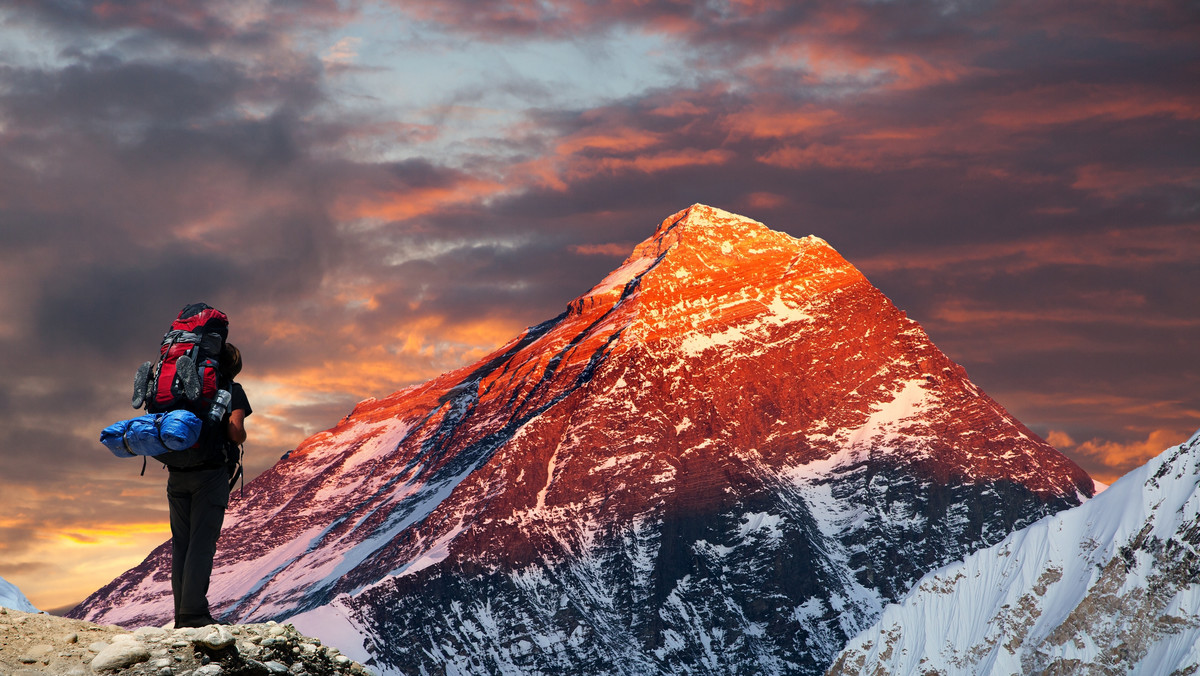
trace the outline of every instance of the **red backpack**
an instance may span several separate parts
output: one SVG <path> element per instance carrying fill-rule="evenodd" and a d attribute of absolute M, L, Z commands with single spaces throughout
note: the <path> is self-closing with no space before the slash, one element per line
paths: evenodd
<path fill-rule="evenodd" d="M 219 389 L 219 360 L 228 332 L 228 318 L 224 313 L 203 303 L 194 303 L 183 308 L 162 340 L 158 362 L 145 362 L 138 370 L 135 380 L 132 404 L 134 408 L 141 408 L 143 404 L 149 414 L 181 409 L 189 409 L 203 417 Z"/>

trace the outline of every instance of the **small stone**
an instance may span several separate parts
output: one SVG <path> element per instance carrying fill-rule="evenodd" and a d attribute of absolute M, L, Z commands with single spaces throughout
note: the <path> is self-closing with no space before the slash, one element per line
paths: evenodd
<path fill-rule="evenodd" d="M 275 625 L 273 623 L 267 631 L 268 636 L 276 637 L 284 635 L 286 630 L 281 626 Z"/>
<path fill-rule="evenodd" d="M 171 666 L 172 662 L 169 658 L 160 658 L 153 661 L 152 666 L 159 668 Z"/>
<path fill-rule="evenodd" d="M 337 664 L 342 665 L 347 665 L 352 661 L 344 655 L 337 655 L 333 657 L 333 661 Z"/>
<path fill-rule="evenodd" d="M 288 667 L 280 662 L 272 660 L 264 663 L 264 665 L 270 674 L 288 674 Z"/>
<path fill-rule="evenodd" d="M 109 643 L 102 641 L 97 641 L 92 643 L 88 646 L 88 650 L 92 652 L 98 653 L 109 647 Z"/>
<path fill-rule="evenodd" d="M 24 655 L 20 659 L 21 663 L 31 664 L 42 660 L 54 651 L 54 647 L 47 644 L 36 644 L 24 651 Z"/>
<path fill-rule="evenodd" d="M 193 643 L 213 650 L 221 650 L 231 645 L 235 642 L 235 638 L 227 627 L 222 625 L 213 625 L 206 631 L 193 638 Z"/>
<path fill-rule="evenodd" d="M 90 666 L 93 672 L 98 673 L 105 670 L 125 668 L 150 659 L 150 652 L 142 643 L 135 641 L 120 641 L 114 643 L 103 650 L 93 659 Z"/>
<path fill-rule="evenodd" d="M 79 638 L 77 633 L 73 632 L 65 635 L 63 639 L 65 643 L 72 644 L 77 643 Z"/>
<path fill-rule="evenodd" d="M 136 629 L 133 633 L 134 636 L 143 639 L 160 639 L 166 636 L 168 632 L 160 627 L 147 626 Z"/>
<path fill-rule="evenodd" d="M 169 667 L 164 667 L 159 669 L 156 676 L 174 676 L 174 671 L 172 667 L 168 666 Z"/>
<path fill-rule="evenodd" d="M 192 676 L 219 676 L 223 673 L 223 669 L 221 665 L 217 663 L 213 663 L 201 667 L 192 672 Z"/>

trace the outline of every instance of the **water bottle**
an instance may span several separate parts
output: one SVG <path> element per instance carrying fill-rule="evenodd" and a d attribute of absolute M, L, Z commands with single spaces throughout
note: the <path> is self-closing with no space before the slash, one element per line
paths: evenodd
<path fill-rule="evenodd" d="M 226 390 L 218 390 L 212 401 L 212 404 L 208 416 L 211 421 L 216 422 L 220 422 L 224 417 L 228 409 L 231 402 L 231 393 Z"/>

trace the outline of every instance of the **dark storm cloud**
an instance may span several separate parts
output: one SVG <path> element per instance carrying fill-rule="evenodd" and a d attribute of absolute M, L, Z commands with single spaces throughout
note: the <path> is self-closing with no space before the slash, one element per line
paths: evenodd
<path fill-rule="evenodd" d="M 277 40 L 283 28 L 319 27 L 339 24 L 353 16 L 356 3 L 333 0 L 248 0 L 209 0 L 205 2 L 162 2 L 158 0 L 107 0 L 101 3 L 90 0 L 18 0 L 13 5 L 19 11 L 14 20 L 28 20 L 53 30 L 79 35 L 136 30 L 138 38 L 165 40 L 192 47 L 204 47 L 219 43 L 232 43 L 256 46 Z"/>
<path fill-rule="evenodd" d="M 110 473 L 119 488 L 99 501 L 67 501 L 53 509 L 54 520 L 29 515 L 45 529 L 59 522 L 128 520 L 130 500 L 123 492 L 143 489 L 133 468 L 106 457 L 95 439 L 102 425 L 133 414 L 126 401 L 134 367 L 154 354 L 168 323 L 183 304 L 203 299 L 233 313 L 235 331 L 249 328 L 245 317 L 256 304 L 293 302 L 319 285 L 324 262 L 338 252 L 331 236 L 327 167 L 307 159 L 310 146 L 331 141 L 330 131 L 302 121 L 323 100 L 321 64 L 314 58 L 289 52 L 273 40 L 261 40 L 260 59 L 150 49 L 131 51 L 131 37 L 102 50 L 64 49 L 59 66 L 6 65 L 0 69 L 0 260 L 5 273 L 4 307 L 12 322 L 0 328 L 0 361 L 4 374 L 4 415 L 0 422 L 0 492 L 34 509 L 69 484 L 88 494 Z M 153 6 L 117 6 L 119 16 L 78 15 L 61 30 L 85 32 L 91 19 L 105 26 L 180 37 L 178 24 L 142 22 L 133 15 Z M 196 39 L 223 39 L 220 26 L 198 17 Z M 24 8 L 34 12 L 92 11 L 94 5 L 62 5 Z M 95 511 L 114 497 L 123 505 L 112 515 Z"/>

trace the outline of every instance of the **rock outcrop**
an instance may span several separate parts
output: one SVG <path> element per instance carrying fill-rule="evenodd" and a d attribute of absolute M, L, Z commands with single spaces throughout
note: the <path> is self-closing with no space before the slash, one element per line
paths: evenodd
<path fill-rule="evenodd" d="M 7 676 L 220 676 L 367 676 L 372 672 L 332 647 L 322 645 L 320 640 L 302 635 L 294 627 L 275 623 L 178 629 L 154 627 L 142 627 L 132 631 L 116 627 L 34 613 L 0 609 L 0 674 Z"/>

